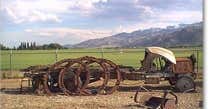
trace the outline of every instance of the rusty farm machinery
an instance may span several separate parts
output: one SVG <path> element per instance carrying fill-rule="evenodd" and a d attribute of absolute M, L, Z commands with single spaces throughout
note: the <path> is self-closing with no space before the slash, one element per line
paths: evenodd
<path fill-rule="evenodd" d="M 60 92 L 66 95 L 87 95 L 106 94 L 110 94 L 114 92 L 118 88 L 121 81 L 126 79 L 131 80 L 144 80 L 144 84 L 159 84 L 161 80 L 165 80 L 169 81 L 170 85 L 175 87 L 175 89 L 181 92 L 195 90 L 195 85 L 194 80 L 196 77 L 196 64 L 197 60 L 193 54 L 189 57 L 178 57 L 176 58 L 172 51 L 159 47 L 147 47 L 145 50 L 145 54 L 144 59 L 140 61 L 142 66 L 138 69 L 133 68 L 133 67 L 118 65 L 111 61 L 106 59 L 87 56 L 82 57 L 73 59 L 64 59 L 55 63 L 51 65 L 37 66 L 32 66 L 22 70 L 24 72 L 24 76 L 30 78 L 32 85 L 32 89 L 35 93 L 52 95 Z M 171 92 L 165 92 L 163 97 L 146 99 L 146 101 L 150 100 L 150 104 L 152 99 L 156 99 L 160 101 L 157 106 L 161 107 L 165 107 L 168 103 L 173 102 L 173 99 L 166 98 L 166 95 L 169 93 L 176 98 L 174 103 L 177 103 L 177 96 Z M 147 96 L 143 98 L 148 98 Z M 137 96 L 137 92 L 135 96 Z"/>

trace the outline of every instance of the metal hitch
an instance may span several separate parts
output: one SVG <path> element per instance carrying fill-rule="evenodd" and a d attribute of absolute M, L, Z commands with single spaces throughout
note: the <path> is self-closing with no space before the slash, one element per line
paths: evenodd
<path fill-rule="evenodd" d="M 138 99 L 137 100 L 139 90 L 137 90 L 136 95 L 135 93 L 134 100 L 135 102 L 141 104 L 139 105 L 143 106 L 153 109 L 175 109 L 177 108 L 178 100 L 177 96 L 172 92 L 170 91 L 164 91 L 164 92 L 163 96 L 159 97 L 154 96 L 147 92 L 147 94 L 145 94 L 139 97 L 139 102 Z M 167 97 L 168 93 L 169 94 L 173 96 L 174 97 L 168 98 Z"/>

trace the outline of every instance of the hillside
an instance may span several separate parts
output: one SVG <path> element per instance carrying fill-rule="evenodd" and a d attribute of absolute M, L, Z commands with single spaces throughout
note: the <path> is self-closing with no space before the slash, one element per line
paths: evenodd
<path fill-rule="evenodd" d="M 107 47 L 136 47 L 155 46 L 164 46 L 168 47 L 173 46 L 191 46 L 202 45 L 203 35 L 203 23 L 202 22 L 191 24 L 179 24 L 179 27 L 169 26 L 164 29 L 160 28 L 153 28 L 142 30 L 135 31 L 130 33 L 121 33 L 111 36 L 98 39 L 94 39 L 88 40 L 72 46 L 72 47 L 77 48 L 88 48 Z"/>

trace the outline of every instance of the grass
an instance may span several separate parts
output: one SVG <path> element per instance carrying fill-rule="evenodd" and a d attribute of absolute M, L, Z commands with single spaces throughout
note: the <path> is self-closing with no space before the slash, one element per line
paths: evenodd
<path fill-rule="evenodd" d="M 14 50 L 13 49 L 11 58 L 12 70 L 18 70 L 33 65 L 40 65 L 51 64 L 55 62 L 56 60 L 56 55 L 55 50 Z M 103 57 L 107 59 L 111 60 L 117 64 L 119 64 L 131 66 L 136 67 L 140 67 L 139 59 L 140 60 L 142 60 L 144 55 L 144 49 L 140 48 L 141 49 L 103 49 L 104 53 L 103 52 Z M 75 58 L 83 56 L 92 56 L 101 58 L 102 56 L 102 50 L 100 49 L 69 49 L 65 50 L 58 50 L 57 59 L 58 61 L 65 58 Z M 0 60 L 1 64 L 1 70 L 10 70 L 10 51 L 8 50 L 3 50 L 5 51 L 1 51 L 1 56 Z M 171 49 L 177 57 L 184 57 L 189 56 L 193 53 L 196 48 L 171 48 Z M 203 52 L 201 49 L 199 52 L 199 68 L 202 68 Z"/>

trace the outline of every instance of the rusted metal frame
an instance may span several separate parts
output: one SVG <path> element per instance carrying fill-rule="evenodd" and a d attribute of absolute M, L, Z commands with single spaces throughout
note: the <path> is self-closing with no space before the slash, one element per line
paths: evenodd
<path fill-rule="evenodd" d="M 109 60 L 104 59 L 104 63 L 105 62 L 109 65 L 111 66 L 109 67 L 112 67 L 116 74 L 116 80 L 115 84 L 110 90 L 106 91 L 106 94 L 111 94 L 118 89 L 120 83 L 122 79 L 121 76 L 119 68 L 116 64 Z M 109 70 L 109 72 L 110 72 L 110 71 Z"/>
<path fill-rule="evenodd" d="M 177 97 L 173 92 L 169 91 L 164 91 L 163 99 L 161 103 L 160 108 L 163 109 L 165 108 L 165 103 L 167 98 L 166 98 L 168 94 L 172 95 L 175 99 L 175 104 L 176 106 L 178 102 L 178 98 Z M 167 107 L 166 106 L 166 108 L 167 108 Z"/>
<path fill-rule="evenodd" d="M 78 93 L 81 95 L 85 95 L 90 94 L 86 92 L 85 89 L 89 83 L 90 81 L 90 73 L 88 68 L 87 70 L 86 64 L 82 63 L 82 67 L 81 65 L 82 69 L 82 71 L 77 72 L 77 76 L 76 74 L 78 85 L 80 85 L 79 77 L 81 73 L 85 73 L 86 80 L 85 81 L 83 85 L 78 87 L 79 89 L 78 88 Z"/>
<path fill-rule="evenodd" d="M 37 78 L 34 80 L 35 84 L 34 83 L 35 87 L 34 92 L 38 94 L 39 95 L 41 95 L 47 93 L 45 88 L 44 85 L 44 75 L 43 77 Z M 33 85 L 33 87 L 34 87 L 34 86 Z"/>
<path fill-rule="evenodd" d="M 63 94 L 70 95 L 75 95 L 79 94 L 80 90 L 79 88 L 81 88 L 79 81 L 79 77 L 78 79 L 80 73 L 81 73 L 82 70 L 81 70 L 83 67 L 83 65 L 80 61 L 75 59 L 71 59 L 69 63 L 69 64 L 66 65 L 64 69 L 62 69 L 59 75 L 59 85 L 60 89 L 65 93 Z M 75 73 L 76 77 L 75 75 L 75 80 L 71 82 L 74 82 L 75 85 L 77 85 L 75 90 L 75 92 L 72 92 L 66 89 L 68 88 L 65 87 L 64 80 L 64 75 L 66 72 L 67 71 L 72 68 L 70 67 L 75 64 L 77 64 L 75 63 L 80 64 L 80 68 L 79 66 L 78 71 L 77 69 Z"/>
<path fill-rule="evenodd" d="M 70 64 L 69 63 L 71 59 L 65 59 L 60 61 L 59 61 L 52 65 L 50 66 L 52 67 L 49 67 L 48 71 L 44 76 L 44 83 L 43 81 L 44 85 L 44 88 L 47 95 L 53 95 L 53 94 L 50 90 L 48 86 L 48 82 L 49 78 L 48 78 L 51 73 L 52 72 L 56 69 L 61 67 L 59 66 L 64 63 Z M 58 81 L 58 85 L 62 85 L 59 83 Z M 61 72 L 63 69 L 62 67 Z M 60 75 L 60 72 L 59 73 Z"/>
<path fill-rule="evenodd" d="M 95 63 L 99 64 L 104 71 L 104 79 L 102 85 L 98 87 L 100 88 L 97 89 L 97 93 L 100 93 L 105 87 L 108 81 L 108 76 L 106 72 L 106 68 L 102 62 L 102 60 L 92 57 L 86 56 L 84 57 L 82 57 L 81 60 L 87 62 L 86 64 L 87 64 L 86 68 L 88 71 L 88 66 L 91 64 Z M 87 90 L 86 89 L 87 86 L 85 86 L 84 88 L 83 86 L 82 92 L 83 92 L 87 95 L 94 95 L 92 93 Z"/>
<path fill-rule="evenodd" d="M 165 109 L 168 108 L 169 109 L 166 104 L 166 102 L 172 103 L 170 102 L 168 101 L 173 99 L 167 99 L 167 95 L 169 94 L 173 96 L 175 98 L 174 102 L 175 100 L 174 105 L 177 105 L 178 103 L 178 99 L 176 95 L 171 91 L 164 91 L 164 94 L 161 99 L 163 100 L 159 103 L 158 107 L 154 107 L 157 108 Z M 137 90 L 134 96 L 134 102 L 138 103 L 142 103 L 140 104 L 145 105 L 145 102 L 147 102 L 146 99 L 143 99 L 140 101 L 138 101 L 137 97 L 138 99 L 138 94 L 139 90 Z M 146 95 L 145 98 L 149 98 L 147 100 L 152 97 L 150 96 L 152 95 Z"/>
<path fill-rule="evenodd" d="M 105 93 L 101 93 L 102 90 L 105 90 L 106 86 L 108 83 L 110 76 L 110 74 L 108 70 L 107 71 L 107 67 L 105 63 L 101 63 L 101 65 L 103 68 L 105 74 L 104 75 L 104 79 L 103 83 L 98 89 L 98 93 L 101 94 L 106 94 L 106 91 L 103 92 Z"/>
<path fill-rule="evenodd" d="M 73 59 L 65 59 L 57 62 L 49 67 L 48 66 L 48 71 L 39 78 L 40 79 L 41 79 L 40 81 L 36 81 L 34 82 L 38 82 L 37 90 L 44 90 L 44 94 L 45 93 L 49 95 L 53 95 L 48 86 L 49 77 L 54 71 L 55 70 L 60 69 L 58 80 L 58 85 L 61 90 L 66 94 L 68 95 L 81 94 L 81 95 L 90 94 L 86 89 L 87 85 L 89 84 L 90 76 L 90 72 L 88 66 L 93 63 L 97 63 L 103 68 L 104 72 L 104 79 L 103 83 L 100 87 L 99 90 L 104 90 L 108 82 L 109 78 L 110 71 L 108 67 L 112 67 L 115 71 L 117 75 L 117 80 L 114 87 L 109 90 L 108 93 L 109 94 L 115 91 L 118 87 L 121 80 L 121 77 L 119 69 L 117 65 L 112 62 L 112 61 L 100 58 L 86 56 L 84 57 Z M 73 81 L 75 84 L 80 85 L 79 83 L 80 81 L 78 80 L 81 73 L 85 73 L 86 78 L 85 83 L 81 86 L 77 86 L 77 92 L 75 92 L 71 93 L 70 91 L 65 88 L 63 80 L 64 73 L 68 70 L 66 69 L 71 69 L 71 66 L 75 64 L 76 63 L 77 63 L 80 65 L 77 71 L 76 73 L 75 71 L 76 76 L 76 80 Z M 39 88 L 42 87 L 41 89 Z"/>
<path fill-rule="evenodd" d="M 113 66 L 115 70 L 116 69 L 117 76 L 117 80 L 114 87 L 112 88 L 108 91 L 107 90 L 105 94 L 110 94 L 114 92 L 118 87 L 120 83 L 121 79 L 121 77 L 118 66 L 111 61 L 104 59 L 97 58 L 86 56 L 87 57 L 82 57 L 81 60 L 88 61 L 87 65 L 88 63 L 88 65 L 94 63 L 98 63 L 103 69 L 105 74 L 104 77 L 105 75 L 103 83 L 100 87 L 99 86 L 98 93 L 102 94 L 100 92 L 100 91 L 105 89 L 106 86 L 108 82 L 109 78 L 110 72 L 107 67 L 107 64 L 111 66 L 112 68 Z"/>
<path fill-rule="evenodd" d="M 143 89 L 147 92 L 151 92 L 150 91 L 142 86 L 140 86 L 140 87 L 136 92 L 134 96 L 134 102 L 139 103 L 138 98 L 137 100 L 138 96 L 139 90 L 140 92 L 142 88 Z"/>
<path fill-rule="evenodd" d="M 105 90 L 105 91 L 105 93 L 99 93 L 102 94 L 111 94 L 117 89 L 119 84 L 120 84 L 121 77 L 120 76 L 120 72 L 115 68 L 117 68 L 117 65 L 112 62 L 112 61 L 105 59 L 99 59 L 99 58 L 97 59 L 101 61 L 101 65 L 104 67 L 105 71 L 104 70 L 105 74 L 105 79 L 104 83 L 100 89 Z M 107 66 L 107 65 L 111 65 L 109 66 L 114 68 L 112 69 L 116 69 L 117 77 L 117 80 L 114 87 L 113 87 L 109 90 L 108 91 L 106 90 L 105 89 L 106 85 L 107 85 L 110 78 L 110 71 Z"/>
<path fill-rule="evenodd" d="M 138 98 L 138 94 L 139 90 L 137 90 L 134 96 L 134 102 L 139 103 L 138 99 L 136 98 Z"/>

